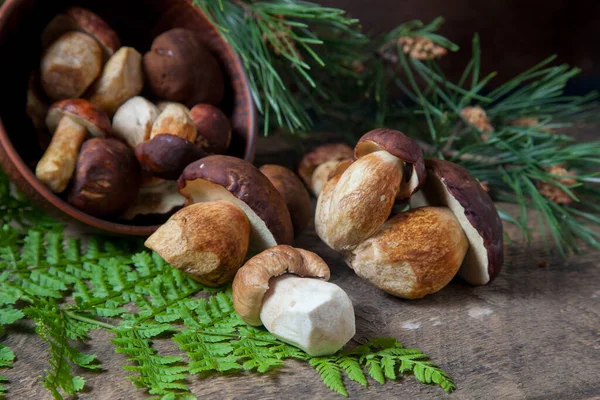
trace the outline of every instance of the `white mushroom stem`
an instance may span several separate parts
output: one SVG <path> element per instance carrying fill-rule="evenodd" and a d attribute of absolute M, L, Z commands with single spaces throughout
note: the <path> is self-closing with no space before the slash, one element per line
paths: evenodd
<path fill-rule="evenodd" d="M 50 144 L 44 155 L 36 167 L 36 176 L 40 181 L 51 189 L 54 193 L 60 193 L 65 190 L 73 174 L 79 153 L 80 148 L 87 135 L 87 129 L 73 120 L 72 118 L 66 116 L 61 119 Z"/>
<path fill-rule="evenodd" d="M 264 298 L 260 316 L 263 325 L 275 336 L 285 342 L 300 348 L 312 356 L 320 356 L 333 354 L 342 348 L 355 334 L 355 319 L 353 305 L 347 294 L 337 285 L 317 279 L 309 278 L 303 278 L 289 274 L 269 280 L 270 288 Z"/>

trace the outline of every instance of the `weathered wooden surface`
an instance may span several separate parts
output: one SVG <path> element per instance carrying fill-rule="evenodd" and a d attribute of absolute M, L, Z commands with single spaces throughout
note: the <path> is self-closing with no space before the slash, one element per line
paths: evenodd
<path fill-rule="evenodd" d="M 340 257 L 321 242 L 312 229 L 297 240 L 296 245 L 317 252 L 332 266 L 332 280 L 348 292 L 355 306 L 357 318 L 357 333 L 355 340 L 361 342 L 379 336 L 396 336 L 406 347 L 415 347 L 426 353 L 455 379 L 459 389 L 449 397 L 439 387 L 421 385 L 411 377 L 382 386 L 371 380 L 368 390 L 352 382 L 346 382 L 351 398 L 370 399 L 396 398 L 511 399 L 589 399 L 600 397 L 600 251 L 590 251 L 567 260 L 545 253 L 539 240 L 528 246 L 519 243 L 507 244 L 504 268 L 497 280 L 488 286 L 474 288 L 457 279 L 439 293 L 417 301 L 402 300 L 386 295 L 355 276 L 343 263 Z M 194 377 L 190 384 L 194 394 L 203 399 L 310 399 L 341 398 L 323 385 L 311 367 L 296 361 L 290 362 L 281 370 L 264 375 L 253 374 L 215 375 L 205 379 Z M 18 357 L 13 369 L 3 372 L 11 381 L 9 399 L 45 399 L 50 397 L 38 380 L 47 364 L 45 345 L 30 329 L 24 327 L 20 332 L 13 331 L 0 342 L 11 347 Z M 81 399 L 141 399 L 146 397 L 144 391 L 133 386 L 120 366 L 125 363 L 125 357 L 114 353 L 109 334 L 96 332 L 86 350 L 97 354 L 105 369 L 100 373 L 76 372 L 87 378 L 89 391 L 80 395 Z M 289 147 L 272 139 L 267 152 L 263 151 L 262 160 L 270 162 L 292 151 Z M 161 355 L 176 350 L 166 341 L 157 341 Z M 538 262 L 548 260 L 548 267 L 539 267 Z"/>

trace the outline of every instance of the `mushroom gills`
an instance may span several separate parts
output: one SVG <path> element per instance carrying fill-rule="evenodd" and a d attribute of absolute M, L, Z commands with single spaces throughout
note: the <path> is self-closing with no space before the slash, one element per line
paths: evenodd
<path fill-rule="evenodd" d="M 233 195 L 225 188 L 217 184 L 212 183 L 202 179 L 197 179 L 187 182 L 184 189 L 187 195 L 191 197 L 193 203 L 208 202 L 220 200 L 229 202 L 240 208 L 247 216 L 251 224 L 250 251 L 258 252 L 272 247 L 277 246 L 277 242 L 263 220 L 244 202 Z"/>
<path fill-rule="evenodd" d="M 488 266 L 488 255 L 483 238 L 466 217 L 465 210 L 455 198 L 450 194 L 442 181 L 433 174 L 429 174 L 427 185 L 410 198 L 410 204 L 412 209 L 429 205 L 434 206 L 442 206 L 447 207 L 453 212 L 466 235 L 469 243 L 469 248 L 460 269 L 458 273 L 461 277 L 474 284 L 483 285 L 490 281 L 490 276 L 487 268 L 481 268 L 482 265 Z"/>
<path fill-rule="evenodd" d="M 261 322 L 274 336 L 287 343 L 300 348 L 312 356 L 320 356 L 333 354 L 342 348 L 355 334 L 355 319 L 353 305 L 347 294 L 337 285 L 317 279 L 303 278 L 290 274 L 287 274 L 273 278 L 269 282 L 269 289 L 264 298 L 260 314 Z"/>

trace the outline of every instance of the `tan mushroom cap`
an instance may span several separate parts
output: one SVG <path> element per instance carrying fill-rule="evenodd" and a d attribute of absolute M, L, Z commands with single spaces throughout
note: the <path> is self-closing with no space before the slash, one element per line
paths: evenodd
<path fill-rule="evenodd" d="M 353 157 L 353 149 L 349 146 L 343 143 L 334 143 L 330 144 L 321 145 L 305 155 L 298 166 L 298 174 L 306 185 L 310 188 L 312 187 L 312 176 L 318 166 L 329 161 L 339 161 Z"/>
<path fill-rule="evenodd" d="M 417 143 L 403 133 L 399 131 L 388 129 L 375 129 L 362 136 L 355 148 L 354 154 L 357 159 L 373 152 L 384 150 L 403 161 L 405 164 L 404 179 L 401 185 L 397 198 L 401 200 L 408 198 L 418 190 L 426 181 L 427 176 L 423 156 L 423 151 Z"/>
<path fill-rule="evenodd" d="M 259 170 L 268 178 L 285 200 L 287 206 L 291 216 L 295 237 L 299 236 L 307 228 L 311 215 L 311 209 L 310 196 L 302 182 L 291 170 L 279 165 L 262 165 Z"/>
<path fill-rule="evenodd" d="M 304 277 L 317 278 L 328 281 L 330 277 L 330 270 L 326 263 L 315 253 L 285 245 L 280 245 L 266 250 L 250 259 L 237 273 L 234 279 L 232 289 L 232 296 L 235 310 L 246 323 L 255 326 L 262 325 L 260 314 L 263 299 L 269 288 L 269 279 L 288 273 Z"/>
<path fill-rule="evenodd" d="M 290 214 L 283 198 L 266 176 L 250 163 L 244 160 L 234 157 L 222 155 L 212 155 L 197 161 L 186 167 L 179 179 L 180 193 L 186 197 L 188 203 L 193 203 L 220 200 L 230 201 L 242 209 L 248 216 L 252 225 L 252 232 L 251 245 L 254 251 L 260 251 L 281 244 L 290 244 L 293 240 L 293 229 Z"/>
<path fill-rule="evenodd" d="M 423 207 L 405 212 L 394 216 L 381 227 L 376 234 L 363 242 L 348 256 L 347 263 L 359 276 L 386 292 L 399 297 L 410 299 L 420 298 L 438 291 L 447 285 L 458 271 L 468 248 L 468 241 L 457 219 L 449 209 L 444 207 Z"/>
<path fill-rule="evenodd" d="M 421 191 L 411 198 L 411 207 L 419 207 L 424 205 L 445 206 L 451 209 L 460 223 L 467 236 L 470 246 L 458 275 L 473 285 L 484 285 L 494 280 L 500 272 L 504 261 L 503 244 L 503 224 L 493 201 L 477 180 L 471 173 L 464 168 L 451 162 L 435 159 L 427 159 L 426 164 L 428 171 L 428 181 Z"/>
<path fill-rule="evenodd" d="M 46 119 L 46 125 L 51 132 L 55 132 L 62 118 L 66 115 L 78 124 L 84 126 L 93 136 L 102 137 L 109 135 L 111 132 L 111 123 L 106 113 L 88 101 L 83 99 L 70 99 L 57 102 L 51 106 Z"/>

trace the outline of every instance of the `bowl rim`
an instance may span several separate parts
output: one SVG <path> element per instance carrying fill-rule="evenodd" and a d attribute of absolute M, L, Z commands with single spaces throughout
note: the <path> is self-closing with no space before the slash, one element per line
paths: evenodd
<path fill-rule="evenodd" d="M 48 204 L 61 211 L 66 217 L 102 231 L 133 236 L 149 236 L 162 225 L 136 225 L 113 222 L 90 215 L 76 208 L 58 196 L 39 181 L 35 175 L 16 150 L 11 141 L 1 118 L 0 119 L 0 145 L 4 150 L 8 159 L 13 165 L 17 172 L 24 178 L 26 182 L 15 182 L 11 180 L 28 197 L 26 191 L 23 186 L 28 185 L 41 195 Z M 217 28 L 208 17 L 189 0 L 182 0 L 194 8 L 210 29 L 216 33 L 226 49 L 226 60 L 230 59 L 232 63 L 227 63 L 230 77 L 234 71 L 239 78 L 237 84 L 247 101 L 243 106 L 246 110 L 241 112 L 246 115 L 248 122 L 244 128 L 248 131 L 243 158 L 247 161 L 252 162 L 255 156 L 258 127 L 258 116 L 257 111 L 244 67 L 239 57 L 233 50 L 231 46 L 223 37 Z M 5 23 L 12 10 L 21 0 L 6 0 L 0 8 L 0 25 Z M 33 204 L 37 202 L 30 198 Z"/>

